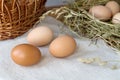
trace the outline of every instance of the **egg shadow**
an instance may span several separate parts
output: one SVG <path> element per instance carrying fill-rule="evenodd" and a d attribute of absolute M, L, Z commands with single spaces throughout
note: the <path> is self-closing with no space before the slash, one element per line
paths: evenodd
<path fill-rule="evenodd" d="M 46 61 L 46 56 L 42 56 L 40 61 L 36 64 L 30 67 L 34 68 L 38 68 L 36 69 L 43 67 L 50 62 L 47 60 Z"/>
<path fill-rule="evenodd" d="M 83 57 L 93 53 L 96 53 L 97 52 L 97 48 L 92 49 L 91 47 L 94 47 L 92 46 L 96 47 L 98 47 L 94 45 L 90 45 L 82 46 L 83 45 L 80 46 L 78 45 L 76 50 L 72 55 L 67 58 L 67 59 L 71 59 L 69 60 L 73 59 L 71 60 L 77 59 L 81 57 Z"/>

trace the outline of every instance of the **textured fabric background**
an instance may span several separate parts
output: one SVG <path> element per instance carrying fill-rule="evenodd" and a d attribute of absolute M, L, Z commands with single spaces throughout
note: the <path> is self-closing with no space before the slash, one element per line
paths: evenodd
<path fill-rule="evenodd" d="M 90 40 L 86 39 L 77 39 L 76 36 L 74 36 L 76 40 L 77 44 L 77 48 L 76 52 L 72 55 L 66 58 L 60 59 L 61 58 L 56 58 L 50 55 L 49 51 L 48 50 L 48 46 L 40 47 L 38 48 L 41 50 L 43 58 L 42 59 L 40 63 L 39 61 L 39 64 L 33 66 L 27 67 L 20 66 L 16 64 L 11 60 L 10 55 L 11 49 L 15 46 L 22 43 L 27 43 L 26 38 L 26 37 L 28 33 L 25 34 L 15 39 L 8 40 L 4 41 L 0 41 L 0 80 L 120 80 L 120 69 L 115 70 L 111 70 L 110 67 L 114 64 L 118 64 L 116 63 L 111 63 L 106 66 L 99 66 L 96 64 L 84 64 L 78 61 L 79 58 L 98 57 L 102 58 L 104 60 L 120 60 L 120 55 L 119 57 L 116 53 L 106 46 L 104 42 L 100 40 L 97 45 L 98 46 L 91 44 L 93 45 L 88 45 L 90 44 Z M 54 31 L 55 35 L 55 37 L 62 33 L 62 30 L 66 31 L 64 34 L 66 33 L 71 35 L 75 35 L 69 32 L 65 27 L 62 29 L 60 28 L 64 25 L 59 22 L 49 17 L 48 17 L 41 23 L 36 24 L 37 26 L 42 25 L 49 25 L 50 28 Z"/>

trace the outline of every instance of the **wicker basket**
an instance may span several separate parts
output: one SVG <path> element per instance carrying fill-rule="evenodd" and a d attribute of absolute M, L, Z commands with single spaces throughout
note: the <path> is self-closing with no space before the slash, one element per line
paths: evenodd
<path fill-rule="evenodd" d="M 0 40 L 2 40 L 11 39 L 21 35 L 28 31 L 39 18 L 39 17 L 45 10 L 45 5 L 44 7 L 46 0 L 0 0 Z"/>

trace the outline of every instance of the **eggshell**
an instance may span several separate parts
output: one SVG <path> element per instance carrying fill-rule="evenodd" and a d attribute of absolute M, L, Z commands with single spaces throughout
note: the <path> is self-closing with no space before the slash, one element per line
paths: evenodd
<path fill-rule="evenodd" d="M 11 57 L 13 61 L 17 64 L 24 66 L 30 66 L 36 64 L 40 61 L 41 57 L 41 53 L 39 49 L 36 47 L 32 45 L 28 44 L 20 44 L 16 46 L 12 49 L 11 53 Z"/>
<path fill-rule="evenodd" d="M 112 11 L 112 15 L 114 15 L 120 11 L 120 5 L 115 1 L 110 1 L 106 4 L 106 8 L 107 7 Z"/>
<path fill-rule="evenodd" d="M 116 24 L 120 24 L 120 13 L 118 13 L 114 15 L 112 19 L 112 23 Z"/>
<path fill-rule="evenodd" d="M 73 54 L 76 49 L 76 42 L 71 36 L 67 35 L 64 35 L 60 36 L 54 40 L 52 42 L 49 47 L 49 50 L 50 52 L 53 56 L 61 58 L 66 57 L 72 54 Z"/>
<path fill-rule="evenodd" d="M 96 6 L 94 6 L 90 8 L 89 13 L 93 16 L 100 20 L 101 20 L 105 21 L 110 19 L 112 17 L 112 13 L 110 9 L 104 6 L 100 5 Z"/>
<path fill-rule="evenodd" d="M 35 28 L 28 34 L 27 39 L 27 41 L 31 44 L 37 46 L 43 46 L 48 44 L 52 41 L 53 37 L 53 31 L 49 28 L 44 26 L 40 26 Z"/>

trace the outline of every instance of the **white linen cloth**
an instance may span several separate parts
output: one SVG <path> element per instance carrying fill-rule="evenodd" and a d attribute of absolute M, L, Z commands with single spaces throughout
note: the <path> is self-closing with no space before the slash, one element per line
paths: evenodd
<path fill-rule="evenodd" d="M 26 37 L 28 33 L 25 34 L 15 39 L 0 41 L 0 80 L 120 80 L 120 69 L 118 69 L 114 70 L 110 69 L 111 65 L 118 64 L 119 67 L 120 62 L 116 63 L 117 62 L 113 62 L 106 66 L 99 66 L 95 64 L 86 64 L 82 63 L 77 59 L 82 58 L 99 57 L 103 59 L 104 60 L 120 60 L 120 56 L 117 55 L 113 50 L 106 46 L 104 42 L 100 40 L 101 41 L 98 41 L 97 45 L 91 44 L 90 46 L 90 40 L 86 39 L 79 39 L 74 36 L 76 40 L 77 44 L 77 48 L 74 54 L 66 58 L 56 58 L 51 55 L 48 50 L 49 44 L 48 46 L 40 47 L 38 48 L 41 50 L 42 54 L 42 60 L 37 64 L 29 67 L 25 67 L 15 64 L 12 60 L 10 56 L 10 55 L 12 48 L 19 44 L 26 43 L 27 43 L 26 38 Z M 62 33 L 60 26 L 63 26 L 63 24 L 59 22 L 52 18 L 48 17 L 41 23 L 36 24 L 37 26 L 42 25 L 46 25 L 50 27 L 54 32 L 55 33 L 55 37 Z M 67 32 L 65 32 L 69 34 L 72 35 L 68 30 Z"/>

